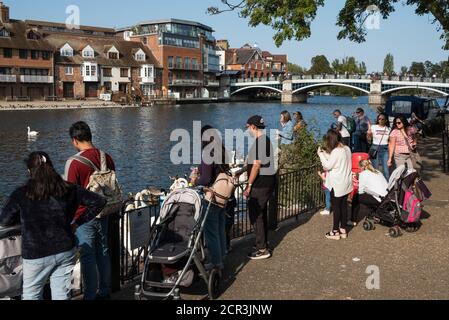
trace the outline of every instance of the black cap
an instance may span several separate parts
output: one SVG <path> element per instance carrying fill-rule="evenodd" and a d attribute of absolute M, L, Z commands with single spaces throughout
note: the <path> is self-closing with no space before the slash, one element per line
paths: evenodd
<path fill-rule="evenodd" d="M 256 115 L 248 119 L 247 124 L 249 125 L 253 125 L 260 129 L 264 129 L 266 128 L 264 119 L 260 116 Z"/>
<path fill-rule="evenodd" d="M 357 108 L 356 113 L 364 113 L 364 110 L 361 108 Z"/>

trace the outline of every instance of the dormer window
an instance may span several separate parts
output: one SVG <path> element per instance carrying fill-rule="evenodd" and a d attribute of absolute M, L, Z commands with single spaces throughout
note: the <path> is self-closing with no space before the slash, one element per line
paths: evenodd
<path fill-rule="evenodd" d="M 135 60 L 138 61 L 145 61 L 146 59 L 146 55 L 142 49 L 141 49 L 135 53 Z"/>
<path fill-rule="evenodd" d="M 9 31 L 6 28 L 2 27 L 4 28 L 0 28 L 0 37 L 10 37 L 11 35 Z"/>
<path fill-rule="evenodd" d="M 74 54 L 73 49 L 69 44 L 65 44 L 60 50 L 60 55 L 64 57 L 73 57 Z"/>
<path fill-rule="evenodd" d="M 108 59 L 115 60 L 119 59 L 120 55 L 119 51 L 117 50 L 115 46 L 107 46 L 106 45 L 104 53 L 105 52 Z"/>
<path fill-rule="evenodd" d="M 83 57 L 86 58 L 94 58 L 95 56 L 95 51 L 91 48 L 93 47 L 88 46 L 87 47 L 83 49 L 82 54 Z"/>
<path fill-rule="evenodd" d="M 108 54 L 108 58 L 113 60 L 117 60 L 118 58 L 118 53 L 116 52 L 109 52 Z"/>
<path fill-rule="evenodd" d="M 30 30 L 27 34 L 27 39 L 32 40 L 38 40 L 40 39 L 40 35 L 35 32 L 31 30 L 31 32 Z"/>

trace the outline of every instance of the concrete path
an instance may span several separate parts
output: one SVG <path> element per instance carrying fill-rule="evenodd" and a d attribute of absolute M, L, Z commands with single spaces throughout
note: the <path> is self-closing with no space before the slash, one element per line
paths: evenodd
<path fill-rule="evenodd" d="M 449 299 L 449 218 L 447 214 L 449 209 L 449 177 L 441 172 L 439 160 L 441 156 L 441 141 L 438 137 L 422 141 L 421 153 L 427 155 L 424 159 L 426 168 L 424 179 L 434 195 L 432 201 L 428 202 L 425 208 L 426 213 L 422 228 L 415 234 L 404 233 L 402 237 L 395 239 L 388 237 L 388 228 L 379 226 L 373 232 L 365 232 L 361 226 L 354 229 L 347 240 L 335 241 L 326 240 L 323 235 L 331 229 L 332 217 L 323 217 L 318 214 L 301 217 L 299 221 L 293 220 L 282 225 L 279 230 L 271 233 L 270 243 L 274 248 L 274 255 L 272 259 L 264 261 L 249 261 L 246 257 L 253 243 L 253 239 L 249 238 L 234 244 L 234 250 L 227 259 L 223 294 L 221 299 L 236 300 L 261 300 L 336 299 L 340 300 L 365 299 Z M 203 299 L 206 292 L 204 285 L 199 284 L 183 298 L 188 299 Z M 379 270 L 379 289 L 367 289 L 367 281 L 373 271 Z M 118 294 L 114 299 L 133 299 L 132 288 Z"/>

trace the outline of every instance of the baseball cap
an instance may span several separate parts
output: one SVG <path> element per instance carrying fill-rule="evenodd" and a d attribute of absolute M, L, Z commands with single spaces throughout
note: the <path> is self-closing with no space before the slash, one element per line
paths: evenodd
<path fill-rule="evenodd" d="M 256 115 L 248 119 L 247 124 L 248 125 L 253 125 L 260 129 L 264 129 L 266 128 L 264 119 L 260 116 Z"/>

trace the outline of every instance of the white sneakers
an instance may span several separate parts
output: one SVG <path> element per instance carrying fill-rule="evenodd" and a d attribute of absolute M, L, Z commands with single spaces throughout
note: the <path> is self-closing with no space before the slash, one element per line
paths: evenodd
<path fill-rule="evenodd" d="M 332 213 L 328 210 L 324 210 L 320 212 L 320 215 L 324 216 L 328 216 Z"/>

